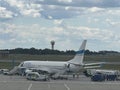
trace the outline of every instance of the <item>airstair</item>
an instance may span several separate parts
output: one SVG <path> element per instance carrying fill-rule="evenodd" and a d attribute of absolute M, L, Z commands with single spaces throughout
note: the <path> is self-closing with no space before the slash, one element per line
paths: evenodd
<path fill-rule="evenodd" d="M 9 71 L 9 75 L 12 75 L 18 73 L 18 66 L 16 66 L 11 70 Z"/>

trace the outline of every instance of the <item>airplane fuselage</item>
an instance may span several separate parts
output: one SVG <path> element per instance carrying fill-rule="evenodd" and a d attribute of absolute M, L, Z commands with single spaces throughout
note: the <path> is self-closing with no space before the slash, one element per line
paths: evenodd
<path fill-rule="evenodd" d="M 23 66 L 21 67 L 28 68 L 35 68 L 39 70 L 39 69 L 45 71 L 49 72 L 50 73 L 58 73 L 62 74 L 68 72 L 72 72 L 73 73 L 77 72 L 84 67 L 80 66 L 79 66 L 71 64 L 67 62 L 53 61 L 26 61 L 20 65 L 20 67 Z"/>

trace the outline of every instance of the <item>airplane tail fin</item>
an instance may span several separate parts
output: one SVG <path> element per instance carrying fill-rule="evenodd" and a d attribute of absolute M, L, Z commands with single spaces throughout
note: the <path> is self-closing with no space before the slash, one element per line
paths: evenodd
<path fill-rule="evenodd" d="M 83 61 L 85 49 L 87 40 L 84 40 L 82 43 L 81 47 L 80 47 L 79 51 L 76 52 L 76 54 L 73 59 L 69 60 L 68 63 L 79 65 L 83 65 Z"/>

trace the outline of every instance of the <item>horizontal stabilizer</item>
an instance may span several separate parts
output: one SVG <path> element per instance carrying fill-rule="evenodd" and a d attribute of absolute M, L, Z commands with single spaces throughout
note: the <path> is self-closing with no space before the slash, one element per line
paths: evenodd
<path fill-rule="evenodd" d="M 97 65 L 102 65 L 106 63 L 104 62 L 98 62 L 96 63 L 92 63 L 84 64 L 84 66 L 88 66 Z"/>
<path fill-rule="evenodd" d="M 96 66 L 90 66 L 84 67 L 84 69 L 88 69 L 99 68 L 102 66 L 100 65 Z"/>

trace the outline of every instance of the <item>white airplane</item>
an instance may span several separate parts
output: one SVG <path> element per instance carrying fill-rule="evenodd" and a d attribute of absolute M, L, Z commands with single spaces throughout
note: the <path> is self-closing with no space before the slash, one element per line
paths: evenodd
<path fill-rule="evenodd" d="M 46 72 L 52 75 L 59 75 L 64 74 L 69 72 L 74 73 L 78 72 L 82 69 L 89 68 L 94 68 L 99 67 L 101 66 L 99 65 L 103 63 L 95 63 L 84 64 L 83 61 L 85 49 L 86 44 L 87 40 L 84 40 L 79 50 L 78 52 L 77 50 L 77 52 L 73 59 L 70 59 L 72 60 L 61 62 L 63 61 L 25 61 L 21 63 L 18 67 L 19 69 L 21 68 L 22 70 L 22 68 L 26 69 L 26 73 L 28 69 L 28 72 L 30 68 L 31 69 L 38 70 L 42 72 Z M 92 66 L 90 65 L 95 65 L 93 66 Z M 98 66 L 94 66 L 96 65 Z"/>

